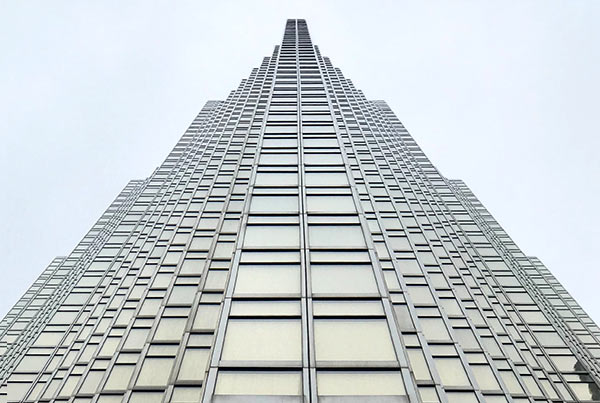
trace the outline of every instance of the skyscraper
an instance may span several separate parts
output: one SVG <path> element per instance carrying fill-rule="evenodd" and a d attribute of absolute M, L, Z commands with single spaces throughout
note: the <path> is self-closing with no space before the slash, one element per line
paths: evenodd
<path fill-rule="evenodd" d="M 462 181 L 448 180 L 437 171 L 384 102 L 367 100 L 312 43 L 304 20 L 288 20 L 282 44 L 223 101 L 208 102 L 164 162 L 148 179 L 130 182 L 69 256 L 56 258 L 0 323 L 0 402 L 34 401 L 83 403 L 142 402 L 550 402 L 600 401 L 600 330 L 538 259 L 523 254 Z"/>

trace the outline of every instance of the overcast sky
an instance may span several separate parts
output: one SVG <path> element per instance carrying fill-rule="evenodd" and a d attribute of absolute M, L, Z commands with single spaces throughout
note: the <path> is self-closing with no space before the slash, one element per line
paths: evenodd
<path fill-rule="evenodd" d="M 600 161 L 598 127 L 600 83 L 600 1 L 374 1 L 164 1 L 3 1 L 0 5 L 0 218 L 3 229 L 0 234 L 0 316 L 4 315 L 55 256 L 68 254 L 130 179 L 146 177 L 159 165 L 207 99 L 223 99 L 280 42 L 286 18 L 307 18 L 313 41 L 371 99 L 385 99 L 436 166 L 446 177 L 463 179 L 527 254 L 539 257 L 594 319 L 600 323 L 599 281 L 600 210 L 598 206 Z"/>

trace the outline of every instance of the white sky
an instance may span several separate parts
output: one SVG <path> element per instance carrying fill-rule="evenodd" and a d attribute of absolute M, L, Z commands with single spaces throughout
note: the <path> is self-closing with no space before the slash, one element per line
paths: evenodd
<path fill-rule="evenodd" d="M 54 256 L 68 254 L 130 178 L 145 178 L 159 165 L 207 99 L 223 99 L 280 42 L 286 18 L 306 18 L 315 44 L 371 99 L 385 99 L 437 167 L 446 177 L 463 179 L 527 254 L 539 256 L 596 322 L 600 322 L 598 245 L 600 240 L 598 132 L 600 1 L 374 1 L 154 1 L 54 1 L 5 1 L 0 4 L 0 220 L 3 230 L 0 235 L 0 317 L 6 313 Z"/>

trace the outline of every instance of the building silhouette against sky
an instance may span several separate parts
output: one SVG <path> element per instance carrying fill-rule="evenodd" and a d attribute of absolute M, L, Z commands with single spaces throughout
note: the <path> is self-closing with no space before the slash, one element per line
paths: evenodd
<path fill-rule="evenodd" d="M 283 42 L 225 100 L 208 102 L 161 166 L 146 179 L 130 182 L 69 256 L 56 258 L 0 323 L 0 402 L 34 401 L 75 403 L 158 402 L 550 402 L 600 401 L 600 330 L 538 259 L 523 254 L 462 181 L 445 179 L 433 166 L 384 101 L 368 101 L 312 43 L 304 20 L 287 20 Z"/>

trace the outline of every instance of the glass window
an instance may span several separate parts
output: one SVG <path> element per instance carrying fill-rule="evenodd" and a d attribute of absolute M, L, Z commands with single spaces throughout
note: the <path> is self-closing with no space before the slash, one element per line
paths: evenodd
<path fill-rule="evenodd" d="M 325 212 L 337 212 L 344 213 L 357 211 L 352 196 L 326 195 L 322 196 L 307 196 L 307 207 L 308 211 L 320 213 Z"/>
<path fill-rule="evenodd" d="M 446 340 L 450 339 L 449 334 L 443 321 L 441 318 L 431 317 L 423 317 L 418 319 L 425 337 L 428 341 L 433 340 Z"/>
<path fill-rule="evenodd" d="M 271 138 L 265 138 L 263 141 L 263 148 L 296 148 L 298 144 L 296 139 Z"/>
<path fill-rule="evenodd" d="M 408 285 L 408 291 L 410 296 L 413 303 L 418 305 L 423 304 L 434 304 L 434 300 L 432 295 L 429 289 L 429 287 L 425 286 L 418 286 Z"/>
<path fill-rule="evenodd" d="M 25 355 L 21 360 L 19 364 L 14 371 L 17 372 L 39 372 L 48 360 L 49 356 L 45 355 Z"/>
<path fill-rule="evenodd" d="M 480 388 L 484 390 L 496 390 L 500 389 L 499 385 L 493 372 L 491 368 L 487 365 L 470 365 L 471 369 Z"/>
<path fill-rule="evenodd" d="M 474 349 L 479 349 L 479 344 L 476 339 L 471 329 L 467 328 L 456 328 L 453 329 L 456 336 L 456 340 L 462 348 L 463 350 Z"/>
<path fill-rule="evenodd" d="M 145 359 L 139 374 L 136 385 L 139 386 L 166 386 L 171 370 L 173 364 L 174 358 L 155 358 L 153 357 Z"/>
<path fill-rule="evenodd" d="M 237 300 L 232 302 L 230 316 L 301 316 L 301 308 L 298 300 L 286 300 L 282 301 L 276 300 Z"/>
<path fill-rule="evenodd" d="M 307 172 L 305 178 L 306 176 L 306 186 L 350 186 L 345 172 Z"/>
<path fill-rule="evenodd" d="M 105 371 L 98 371 L 92 370 L 87 373 L 78 393 L 95 393 L 104 375 Z"/>
<path fill-rule="evenodd" d="M 215 390 L 215 395 L 301 395 L 301 372 L 291 371 L 225 371 L 221 370 L 218 375 Z"/>
<path fill-rule="evenodd" d="M 208 361 L 210 357 L 210 349 L 188 348 L 185 351 L 178 376 L 178 380 L 190 381 L 203 380 Z"/>
<path fill-rule="evenodd" d="M 459 358 L 449 357 L 435 357 L 434 360 L 442 383 L 444 387 L 463 386 L 470 386 L 470 383 L 467 377 L 467 375 Z"/>
<path fill-rule="evenodd" d="M 197 286 L 189 286 L 175 285 L 169 298 L 169 303 L 172 304 L 187 304 L 187 305 L 191 304 L 193 300 L 197 290 Z"/>
<path fill-rule="evenodd" d="M 194 321 L 193 328 L 201 330 L 210 330 L 215 329 L 220 313 L 221 305 L 217 304 L 200 304 Z"/>
<path fill-rule="evenodd" d="M 157 330 L 154 336 L 153 340 L 178 340 L 182 337 L 187 320 L 186 318 L 161 318 L 158 325 Z"/>
<path fill-rule="evenodd" d="M 362 248 L 366 247 L 365 241 L 361 227 L 358 225 L 313 225 L 309 227 L 309 238 L 311 247 L 335 247 L 358 248 Z"/>
<path fill-rule="evenodd" d="M 414 374 L 417 381 L 422 380 L 431 380 L 431 377 L 427 363 L 421 349 L 409 348 L 407 351 L 410 364 L 412 370 Z"/>
<path fill-rule="evenodd" d="M 257 173 L 255 185 L 258 186 L 298 186 L 298 177 L 297 173 L 279 172 L 261 172 Z"/>
<path fill-rule="evenodd" d="M 260 196 L 253 196 L 251 201 L 250 212 L 254 213 L 281 212 L 298 212 L 298 196 Z"/>
<path fill-rule="evenodd" d="M 317 391 L 319 396 L 363 395 L 391 395 L 396 396 L 405 395 L 404 384 L 400 372 L 394 371 L 317 371 Z"/>
<path fill-rule="evenodd" d="M 163 396 L 163 392 L 149 392 L 133 391 L 130 398 L 128 403 L 161 403 Z M 119 402 L 123 402 L 120 399 Z"/>
<path fill-rule="evenodd" d="M 244 247 L 248 248 L 257 247 L 299 248 L 299 227 L 290 225 L 281 225 L 277 226 L 271 225 L 265 225 L 263 226 L 249 226 L 247 227 L 244 239 Z"/>
<path fill-rule="evenodd" d="M 150 329 L 146 328 L 132 328 L 129 333 L 125 342 L 122 349 L 141 349 L 145 343 Z"/>
<path fill-rule="evenodd" d="M 332 154 L 318 153 L 308 153 L 304 155 L 304 163 L 311 165 L 341 165 L 343 162 L 341 154 L 337 154 L 331 153 Z"/>
<path fill-rule="evenodd" d="M 302 340 L 300 320 L 277 319 L 273 320 L 253 319 L 230 319 L 227 326 L 222 356 L 222 360 L 301 360 Z"/>
<path fill-rule="evenodd" d="M 396 357 L 386 319 L 314 319 L 315 349 L 316 359 L 321 361 L 395 361 Z"/>
<path fill-rule="evenodd" d="M 591 382 L 568 382 L 569 385 L 575 393 L 578 400 L 587 401 L 597 401 L 600 397 L 600 389 L 595 383 Z"/>
<path fill-rule="evenodd" d="M 371 265 L 343 265 L 313 264 L 311 267 L 311 276 L 312 292 L 316 294 L 325 293 L 344 294 L 379 293 L 375 280 Z"/>
<path fill-rule="evenodd" d="M 294 165 L 298 163 L 297 154 L 283 153 L 261 153 L 259 164 L 264 165 L 288 165 L 292 164 Z"/>
<path fill-rule="evenodd" d="M 479 401 L 476 396 L 473 392 L 465 392 L 451 391 L 446 392 L 449 403 L 478 403 Z"/>
<path fill-rule="evenodd" d="M 440 402 L 439 398 L 435 389 L 435 387 L 433 387 L 419 386 L 418 388 L 419 394 L 423 403 L 436 403 Z"/>
<path fill-rule="evenodd" d="M 129 383 L 129 381 L 135 369 L 135 365 L 126 365 L 116 364 L 113 368 L 111 372 L 103 389 L 106 390 L 113 390 L 126 389 Z"/>
<path fill-rule="evenodd" d="M 380 301 L 363 301 L 325 300 L 327 301 L 319 300 L 313 300 L 313 312 L 315 316 L 337 315 L 352 316 L 369 316 L 384 315 L 383 307 Z"/>
<path fill-rule="evenodd" d="M 234 294 L 295 294 L 300 292 L 300 269 L 298 265 L 244 265 L 239 266 Z"/>
<path fill-rule="evenodd" d="M 202 386 L 176 386 L 173 391 L 173 394 L 171 398 L 171 403 L 183 403 L 200 402 L 202 394 Z"/>

